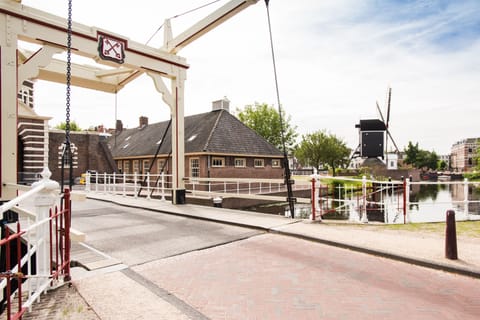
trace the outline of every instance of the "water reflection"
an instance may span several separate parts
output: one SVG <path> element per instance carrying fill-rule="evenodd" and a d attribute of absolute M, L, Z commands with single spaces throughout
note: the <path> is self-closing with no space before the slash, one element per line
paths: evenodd
<path fill-rule="evenodd" d="M 403 190 L 389 187 L 381 186 L 369 193 L 368 200 L 366 207 L 368 221 L 374 221 L 388 223 L 419 222 L 434 222 L 445 221 L 446 211 L 455 210 L 457 220 L 480 220 L 480 188 L 472 185 L 458 184 L 413 184 L 409 191 L 407 209 L 404 213 L 403 202 Z M 340 192 L 335 200 L 324 200 L 321 204 L 324 213 L 321 218 L 332 220 L 347 220 L 355 222 L 362 222 L 363 206 L 361 199 L 361 191 L 353 192 Z M 256 211 L 283 215 L 289 207 L 284 203 L 260 207 L 250 208 Z M 310 205 L 301 205 L 297 204 L 295 217 L 308 219 L 311 213 Z"/>

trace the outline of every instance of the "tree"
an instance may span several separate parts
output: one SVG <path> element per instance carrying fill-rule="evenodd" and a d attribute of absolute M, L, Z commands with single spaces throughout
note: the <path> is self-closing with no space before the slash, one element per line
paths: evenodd
<path fill-rule="evenodd" d="M 348 163 L 349 157 L 351 150 L 347 147 L 345 142 L 332 134 L 328 134 L 324 131 L 319 131 L 302 136 L 302 140 L 296 150 L 295 155 L 301 164 L 307 166 L 312 166 L 319 169 L 323 166 L 327 166 L 332 169 L 333 176 L 335 176 L 336 168 L 345 167 Z"/>
<path fill-rule="evenodd" d="M 413 167 L 421 169 L 425 168 L 428 169 L 436 170 L 438 165 L 439 158 L 437 154 L 433 151 L 427 151 L 419 148 L 418 141 L 415 145 L 410 141 L 405 151 L 406 156 L 405 161 L 406 164 L 411 164 Z"/>
<path fill-rule="evenodd" d="M 70 131 L 82 131 L 82 130 L 78 124 L 74 121 L 70 121 Z M 65 130 L 66 128 L 66 122 L 61 122 L 54 127 L 56 129 Z"/>
<path fill-rule="evenodd" d="M 437 164 L 437 169 L 441 171 L 442 171 L 446 170 L 448 165 L 446 161 L 442 160 L 440 160 Z"/>
<path fill-rule="evenodd" d="M 474 159 L 475 160 L 476 166 L 475 165 L 476 170 L 480 171 L 480 142 L 477 142 L 477 146 L 476 155 Z"/>
<path fill-rule="evenodd" d="M 404 151 L 406 155 L 404 162 L 413 166 L 415 164 L 419 150 L 418 141 L 414 146 L 413 144 L 410 140 L 407 147 Z"/>
<path fill-rule="evenodd" d="M 248 105 L 242 110 L 237 109 L 239 120 L 280 150 L 283 150 L 282 138 L 282 131 L 280 117 L 279 113 L 273 106 L 269 106 L 265 103 L 261 104 L 256 103 L 253 105 Z M 293 150 L 298 135 L 296 132 L 296 127 L 292 127 L 290 123 L 292 117 L 286 116 L 282 108 L 281 108 L 284 131 L 285 145 L 287 153 Z"/>

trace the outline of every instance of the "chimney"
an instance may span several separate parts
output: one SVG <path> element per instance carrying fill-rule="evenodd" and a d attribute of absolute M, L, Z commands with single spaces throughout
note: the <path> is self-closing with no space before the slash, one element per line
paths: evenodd
<path fill-rule="evenodd" d="M 141 128 L 148 125 L 148 117 L 142 116 L 139 119 L 139 127 Z"/>
<path fill-rule="evenodd" d="M 230 101 L 226 98 L 228 97 L 223 97 L 225 98 L 215 101 L 212 102 L 212 111 L 221 110 L 226 110 L 228 113 L 229 111 L 229 107 Z"/>
<path fill-rule="evenodd" d="M 119 133 L 123 131 L 123 122 L 120 120 L 116 120 L 116 127 L 115 129 L 116 133 Z"/>

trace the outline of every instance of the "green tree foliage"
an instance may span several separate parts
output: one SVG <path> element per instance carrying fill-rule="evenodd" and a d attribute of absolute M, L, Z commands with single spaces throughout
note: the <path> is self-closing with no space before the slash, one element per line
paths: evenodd
<path fill-rule="evenodd" d="M 410 141 L 406 149 L 404 150 L 406 155 L 405 162 L 407 164 L 409 164 L 416 168 L 423 169 L 429 169 L 436 170 L 438 166 L 439 156 L 433 151 L 428 151 L 420 149 L 417 142 L 415 145 Z"/>
<path fill-rule="evenodd" d="M 474 157 L 475 165 L 476 163 L 475 167 L 477 171 L 480 171 L 480 142 L 478 139 L 477 141 L 477 145 L 476 156 Z"/>
<path fill-rule="evenodd" d="M 252 129 L 269 142 L 280 150 L 283 150 L 281 135 L 282 130 L 281 127 L 280 114 L 275 108 L 264 103 L 262 104 L 256 103 L 253 105 L 248 105 L 242 110 L 237 110 L 239 120 Z M 285 145 L 288 153 L 292 151 L 298 135 L 296 132 L 296 127 L 292 127 L 290 123 L 291 117 L 286 115 L 282 108 L 281 110 L 284 129 Z"/>
<path fill-rule="evenodd" d="M 82 131 L 82 130 L 78 124 L 74 121 L 70 121 L 70 131 Z M 56 129 L 65 130 L 66 128 L 66 122 L 61 122 L 54 127 Z"/>
<path fill-rule="evenodd" d="M 336 168 L 345 167 L 348 165 L 349 157 L 351 149 L 347 147 L 345 142 L 332 134 L 328 134 L 324 131 L 319 131 L 302 136 L 302 140 L 295 151 L 295 156 L 302 165 L 307 166 L 311 166 L 319 169 L 324 166 L 328 166 L 332 171 L 333 176 L 335 176 Z"/>
<path fill-rule="evenodd" d="M 437 169 L 441 171 L 443 171 L 447 169 L 447 162 L 443 160 L 440 160 L 437 165 Z"/>

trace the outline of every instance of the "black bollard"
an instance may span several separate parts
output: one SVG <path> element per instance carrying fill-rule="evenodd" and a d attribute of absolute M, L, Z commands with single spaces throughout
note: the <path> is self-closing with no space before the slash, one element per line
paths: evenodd
<path fill-rule="evenodd" d="M 454 260 L 458 259 L 457 250 L 456 229 L 455 214 L 455 210 L 448 210 L 446 213 L 446 227 L 445 250 L 445 257 L 448 259 Z"/>

